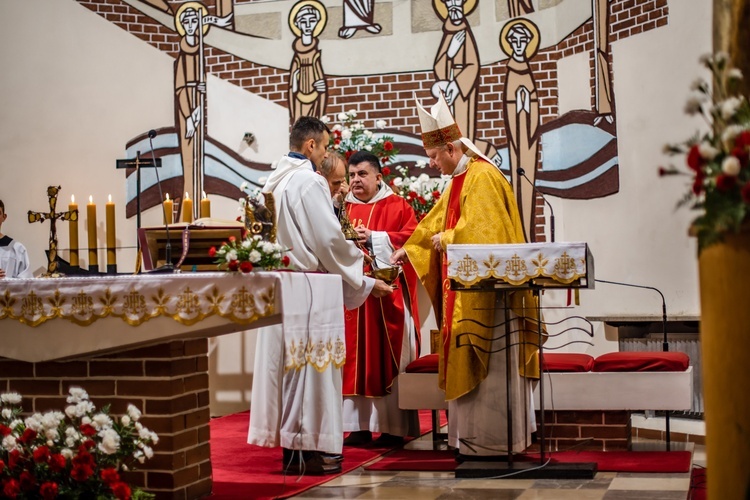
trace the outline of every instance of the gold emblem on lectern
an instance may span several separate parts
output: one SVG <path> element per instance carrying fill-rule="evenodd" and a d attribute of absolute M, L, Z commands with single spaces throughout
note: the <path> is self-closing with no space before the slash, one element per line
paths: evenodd
<path fill-rule="evenodd" d="M 569 256 L 566 250 L 559 258 L 555 259 L 555 267 L 554 265 L 555 274 L 562 277 L 566 277 L 571 275 L 575 273 L 576 269 L 576 259 Z"/>
<path fill-rule="evenodd" d="M 525 260 L 521 258 L 515 253 L 512 258 L 507 261 L 506 265 L 505 272 L 507 276 L 515 278 L 517 280 L 518 278 L 525 277 L 527 273 L 527 268 Z"/>
<path fill-rule="evenodd" d="M 457 268 L 457 273 L 459 277 L 464 276 L 465 278 L 469 278 L 476 275 L 478 272 L 478 266 L 476 261 L 467 254 L 466 253 L 465 257 L 458 261 Z"/>

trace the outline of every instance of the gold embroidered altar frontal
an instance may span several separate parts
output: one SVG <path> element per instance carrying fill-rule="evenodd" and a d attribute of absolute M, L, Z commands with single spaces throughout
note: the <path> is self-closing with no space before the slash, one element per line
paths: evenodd
<path fill-rule="evenodd" d="M 530 285 L 549 287 L 574 288 L 579 287 L 594 287 L 594 271 L 593 258 L 586 243 L 578 242 L 559 243 L 504 244 L 490 245 L 448 245 L 447 253 L 448 265 L 448 278 L 459 288 L 518 286 Z"/>
<path fill-rule="evenodd" d="M 103 318 L 118 318 L 133 327 L 158 317 L 170 318 L 183 325 L 191 326 L 214 315 L 239 324 L 248 324 L 275 313 L 275 290 L 277 279 L 274 274 L 254 273 L 247 275 L 223 273 L 202 273 L 195 274 L 153 275 L 83 278 L 66 278 L 43 280 L 0 280 L 0 320 L 15 320 L 32 327 L 54 320 L 68 321 L 81 326 L 88 326 Z"/>

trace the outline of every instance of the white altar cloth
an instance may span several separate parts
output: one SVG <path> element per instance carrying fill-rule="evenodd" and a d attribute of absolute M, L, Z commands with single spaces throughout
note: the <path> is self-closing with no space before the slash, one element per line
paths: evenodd
<path fill-rule="evenodd" d="M 175 339 L 210 337 L 275 324 L 305 321 L 311 313 L 313 296 L 320 294 L 342 297 L 341 277 L 329 274 L 288 272 L 255 272 L 244 275 L 239 273 L 186 273 L 182 274 L 87 277 L 70 277 L 54 279 L 0 279 L 0 356 L 30 362 L 44 361 L 83 356 L 162 342 Z M 290 291 L 303 287 L 312 290 L 309 300 L 282 301 L 282 297 Z M 327 301 L 325 307 L 336 307 L 341 310 L 340 321 L 343 326 L 343 302 Z"/>

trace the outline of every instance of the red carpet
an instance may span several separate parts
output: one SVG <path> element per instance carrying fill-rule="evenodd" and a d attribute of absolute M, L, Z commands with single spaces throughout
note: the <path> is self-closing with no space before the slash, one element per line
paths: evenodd
<path fill-rule="evenodd" d="M 310 476 L 283 475 L 282 470 L 282 454 L 280 448 L 264 448 L 247 444 L 247 436 L 249 420 L 249 411 L 214 419 L 210 422 L 211 440 L 211 457 L 213 473 L 213 499 L 259 499 L 286 498 L 328 481 L 340 475 Z M 390 451 L 393 448 L 379 448 L 371 445 L 366 447 L 345 447 L 341 474 L 346 473 Z M 420 411 L 420 423 L 423 434 L 430 431 L 430 411 Z"/>
<path fill-rule="evenodd" d="M 686 451 L 664 452 L 660 451 L 650 452 L 630 452 L 569 451 L 552 453 L 552 462 L 597 462 L 598 470 L 604 472 L 648 472 L 677 473 L 690 471 L 691 453 Z M 399 449 L 387 455 L 377 462 L 366 467 L 366 470 L 439 471 L 453 471 L 457 465 L 452 451 L 410 450 Z M 518 460 L 539 460 L 539 455 L 529 455 L 520 456 Z"/>

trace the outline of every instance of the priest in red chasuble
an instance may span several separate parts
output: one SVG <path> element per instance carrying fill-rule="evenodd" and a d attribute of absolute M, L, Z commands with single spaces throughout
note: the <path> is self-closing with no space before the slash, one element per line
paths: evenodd
<path fill-rule="evenodd" d="M 343 413 L 344 431 L 352 431 L 345 441 L 345 445 L 359 445 L 372 441 L 372 432 L 381 433 L 376 442 L 383 445 L 398 444 L 406 436 L 419 436 L 419 425 L 417 411 L 399 410 L 394 380 L 419 354 L 419 325 L 416 294 L 417 278 L 412 266 L 406 265 L 396 283 L 397 287 L 391 295 L 381 298 L 370 298 L 358 309 L 346 311 L 346 361 L 343 368 Z M 389 267 L 391 254 L 409 238 L 417 225 L 415 212 L 406 200 L 395 194 L 383 180 L 379 158 L 370 153 L 364 151 L 353 154 L 349 161 L 349 191 L 345 205 L 349 219 L 359 236 L 359 243 L 371 252 L 375 259 L 367 267 Z"/>
<path fill-rule="evenodd" d="M 536 328 L 535 318 L 521 319 L 521 315 L 532 316 L 536 308 L 531 292 L 514 292 L 509 297 L 512 319 L 510 347 L 511 363 L 509 383 L 506 384 L 506 330 L 503 324 L 505 312 L 502 293 L 451 292 L 447 274 L 446 247 L 450 244 L 504 244 L 525 242 L 523 228 L 511 186 L 504 176 L 459 130 L 441 94 L 429 113 L 417 104 L 422 130 L 422 138 L 431 166 L 453 177 L 439 201 L 421 222 L 402 248 L 393 254 L 392 261 L 410 261 L 431 298 L 441 330 L 442 347 L 439 353 L 439 386 L 445 390 L 449 406 L 449 444 L 455 447 L 463 459 L 506 454 L 508 448 L 506 393 L 510 392 L 513 432 L 510 445 L 513 451 L 522 451 L 530 442 L 530 435 L 534 428 L 531 394 L 531 380 L 539 377 L 538 350 L 533 344 Z"/>

